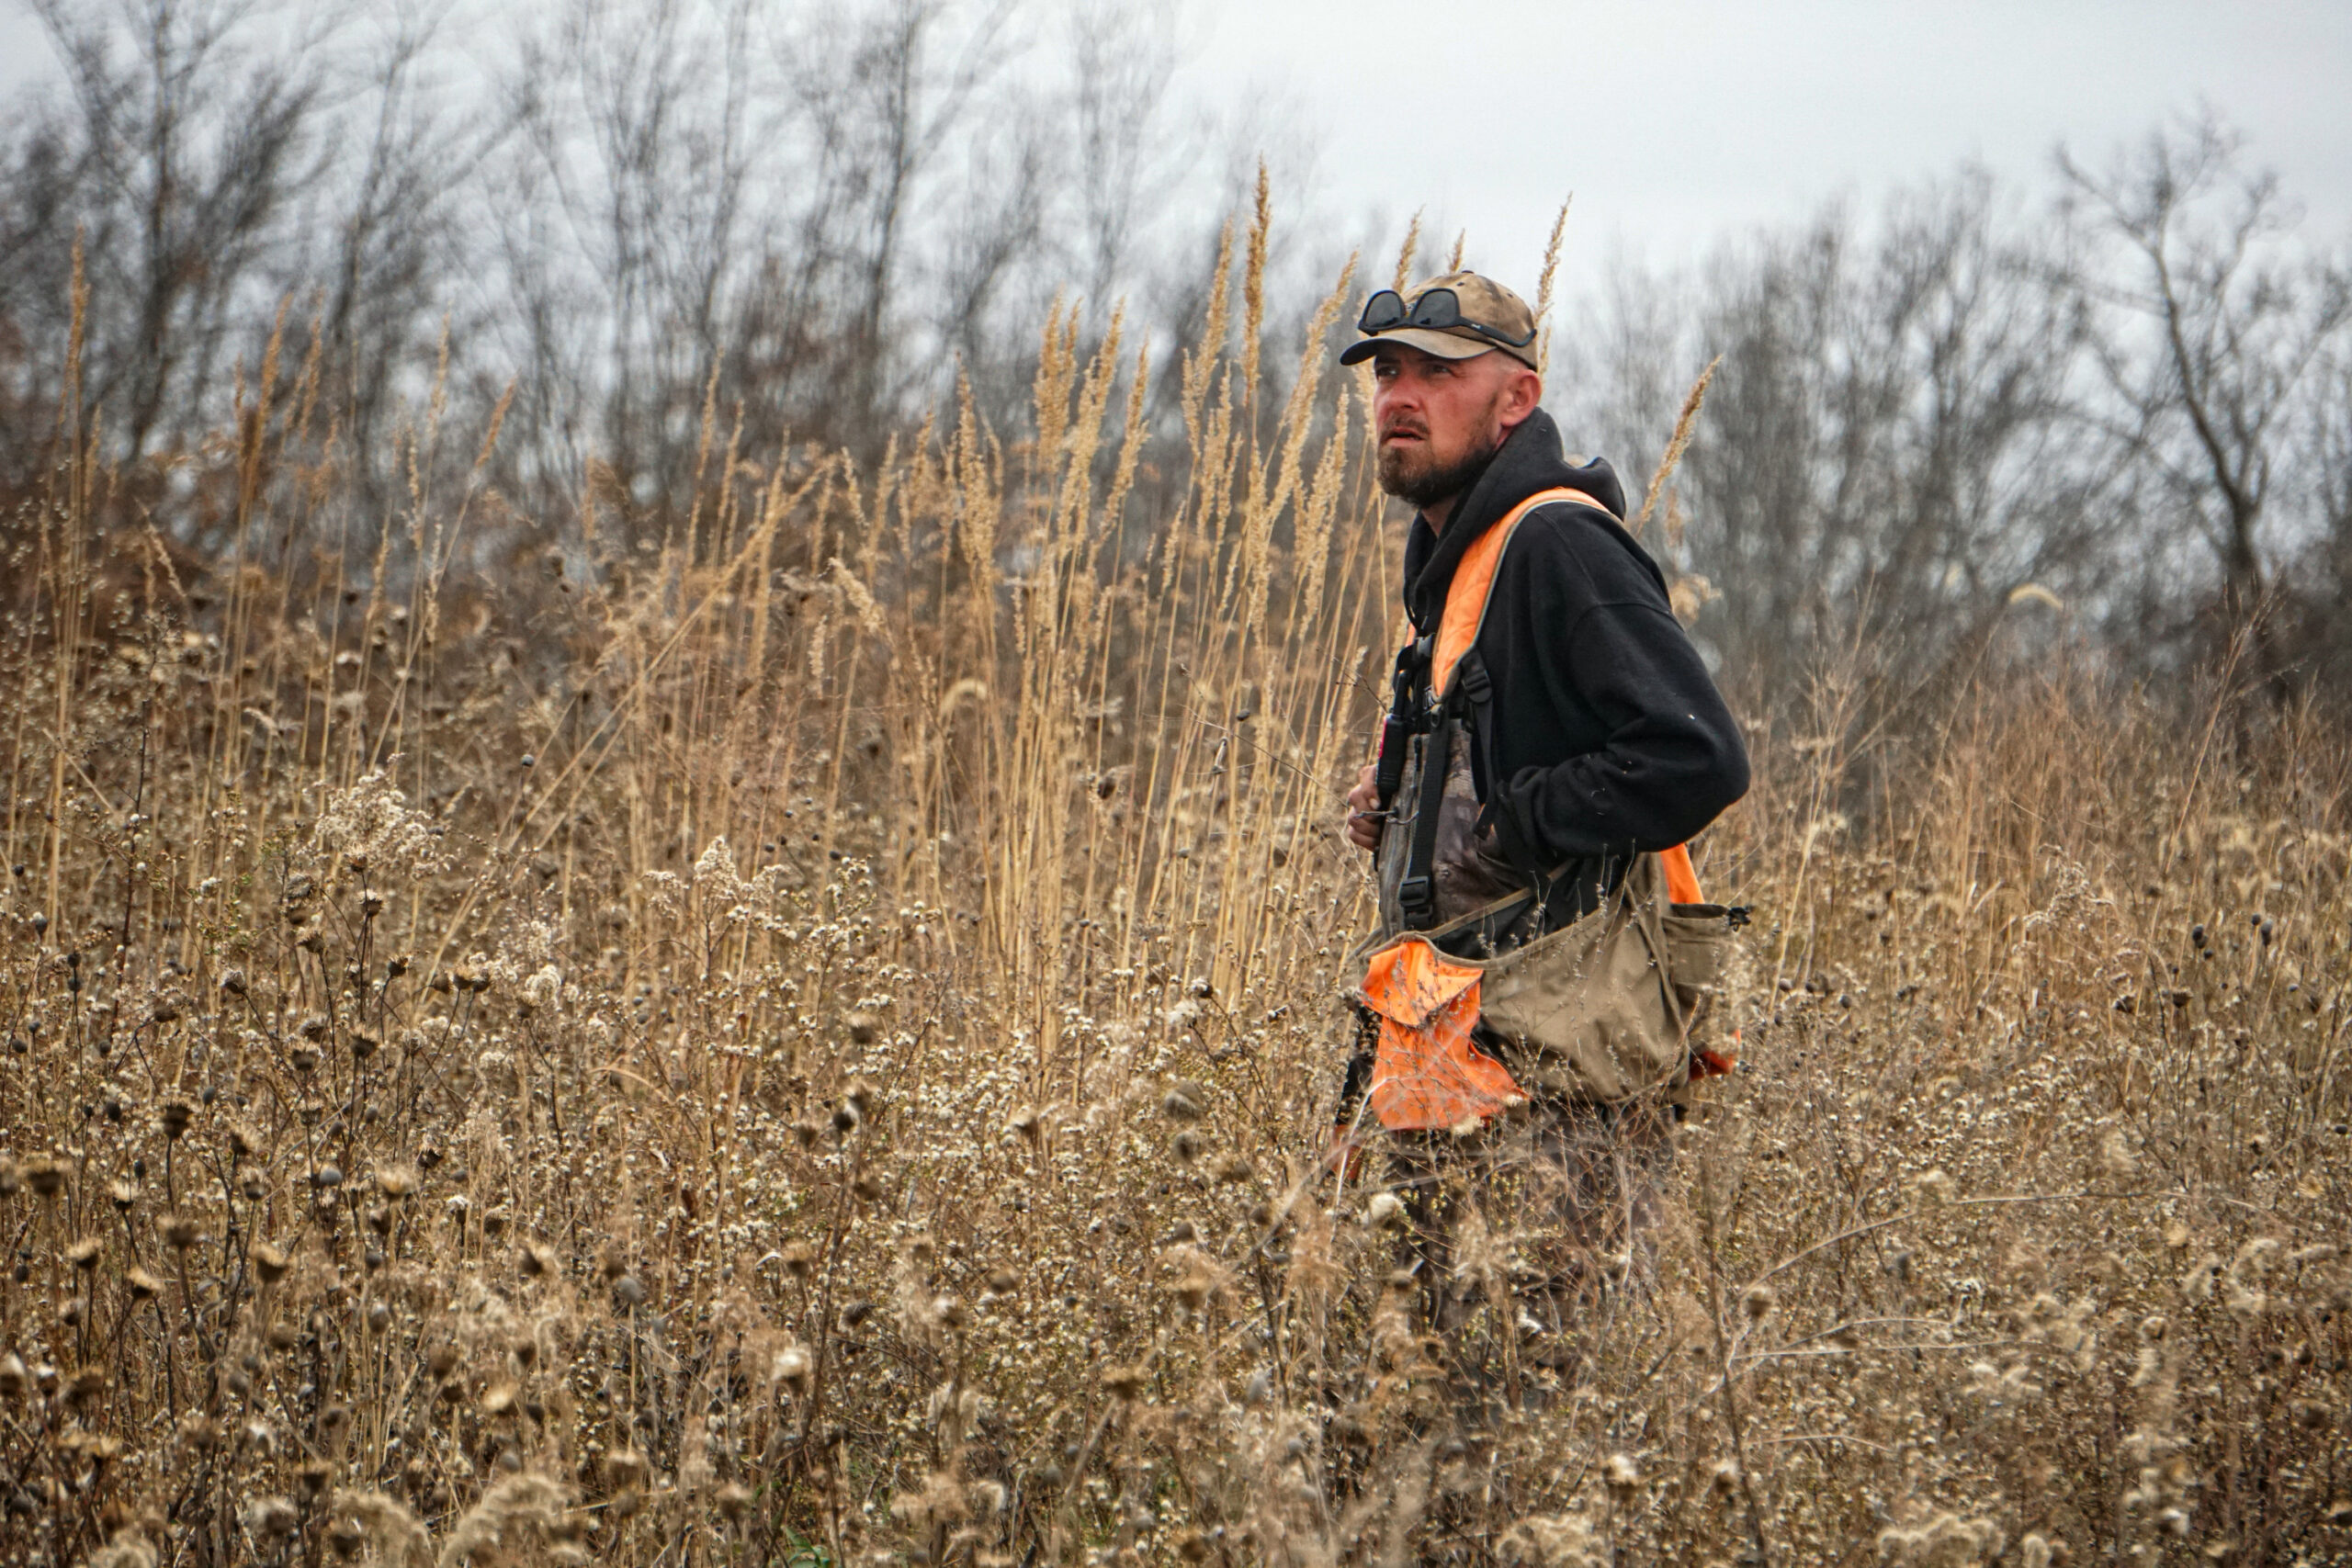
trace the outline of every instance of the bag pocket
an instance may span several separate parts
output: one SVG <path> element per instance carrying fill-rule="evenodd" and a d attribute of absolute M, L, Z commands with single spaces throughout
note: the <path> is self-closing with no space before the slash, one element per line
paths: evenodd
<path fill-rule="evenodd" d="M 1481 1001 L 1484 1025 L 1522 1077 L 1559 1096 L 1577 1100 L 1615 1102 L 1652 1089 L 1680 1086 L 1689 1063 L 1684 1009 L 1669 991 L 1662 963 L 1669 960 L 1659 911 L 1663 899 L 1653 859 L 1645 856 L 1622 897 L 1556 931 L 1487 962 Z"/>
<path fill-rule="evenodd" d="M 1664 940 L 1666 970 L 1689 1029 L 1695 1032 L 1711 1009 L 1712 1000 L 1723 982 L 1734 938 L 1730 909 L 1719 904 L 1677 904 L 1670 905 L 1659 920 Z"/>

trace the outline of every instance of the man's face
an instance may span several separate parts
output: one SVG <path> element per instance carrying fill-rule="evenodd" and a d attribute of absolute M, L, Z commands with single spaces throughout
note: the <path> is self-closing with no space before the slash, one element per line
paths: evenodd
<path fill-rule="evenodd" d="M 1540 378 L 1510 355 L 1491 351 L 1465 359 L 1449 360 L 1401 344 L 1382 346 L 1374 356 L 1377 477 L 1383 491 L 1422 508 L 1460 493 L 1540 397 Z"/>

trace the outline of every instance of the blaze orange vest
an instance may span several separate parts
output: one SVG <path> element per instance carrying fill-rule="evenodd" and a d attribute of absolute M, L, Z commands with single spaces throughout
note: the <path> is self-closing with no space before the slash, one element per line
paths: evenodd
<path fill-rule="evenodd" d="M 1526 1098 L 1504 1065 L 1477 1048 L 1470 1035 L 1478 1017 L 1479 970 L 1450 962 L 1425 940 L 1394 942 L 1373 955 L 1359 994 L 1380 1021 L 1368 1100 L 1382 1125 L 1393 1131 L 1445 1129 L 1490 1116 Z M 1517 526 L 1535 507 L 1564 500 L 1609 510 L 1586 493 L 1564 486 L 1529 495 L 1465 549 L 1452 578 L 1431 655 L 1431 687 L 1442 698 L 1458 664 L 1476 642 L 1484 622 L 1496 573 Z M 1703 897 L 1685 845 L 1676 845 L 1659 854 L 1672 903 L 1699 904 Z M 1729 1070 L 1729 1058 L 1704 1049 L 1694 1054 L 1692 1077 Z M 1446 766 L 1446 759 L 1425 748 L 1422 766 Z"/>

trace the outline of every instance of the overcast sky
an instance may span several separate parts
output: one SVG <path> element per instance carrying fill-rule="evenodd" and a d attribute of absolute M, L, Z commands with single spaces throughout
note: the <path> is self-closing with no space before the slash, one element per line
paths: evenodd
<path fill-rule="evenodd" d="M 1326 139 L 1318 173 L 1326 196 L 1351 212 L 1377 204 L 1399 222 L 1419 206 L 1447 232 L 1467 226 L 1472 263 L 1528 288 L 1559 198 L 1574 191 L 1568 265 L 1581 274 L 1616 243 L 1659 264 L 1689 258 L 1723 232 L 1805 213 L 1841 193 L 1866 197 L 1978 161 L 2020 188 L 2050 189 L 2051 150 L 2063 140 L 2095 164 L 2165 117 L 2209 104 L 2247 135 L 2254 159 L 2277 170 L 2315 229 L 2342 245 L 2352 233 L 2352 0 L 2235 0 L 2229 4 L 2069 0 L 1204 0 L 1187 32 L 1188 74 L 1236 73 L 1295 102 Z"/>
<path fill-rule="evenodd" d="M 1467 226 L 1473 264 L 1529 288 L 1559 198 L 1575 192 L 1567 266 L 1584 276 L 1616 246 L 1662 265 L 1692 257 L 1721 234 L 1806 213 L 1841 193 L 1864 198 L 1979 161 L 2019 189 L 2048 189 L 2051 151 L 2062 139 L 2096 163 L 2164 118 L 2211 105 L 2248 136 L 2255 159 L 2278 170 L 2320 237 L 2352 244 L 2352 0 L 1179 0 L 1186 86 L 1213 100 L 1250 94 L 1287 107 L 1319 133 L 1318 193 L 1327 210 L 1383 213 L 1399 226 L 1419 207 L 1446 237 Z M 0 0 L 0 95 L 51 69 L 47 46 L 24 0 Z M 479 16 L 542 0 L 488 0 Z"/>

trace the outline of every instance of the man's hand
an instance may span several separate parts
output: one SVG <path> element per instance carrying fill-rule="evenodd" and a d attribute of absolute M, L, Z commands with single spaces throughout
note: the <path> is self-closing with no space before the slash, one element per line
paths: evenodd
<path fill-rule="evenodd" d="M 1377 849 L 1385 824 L 1385 816 L 1379 813 L 1375 765 L 1368 764 L 1362 768 L 1357 784 L 1346 798 L 1350 812 L 1344 829 L 1350 841 L 1363 850 L 1372 851 Z"/>

